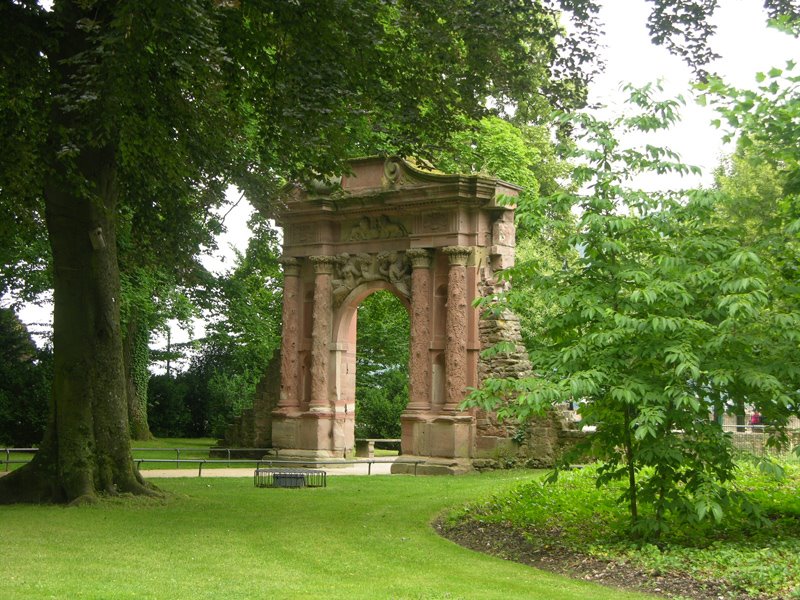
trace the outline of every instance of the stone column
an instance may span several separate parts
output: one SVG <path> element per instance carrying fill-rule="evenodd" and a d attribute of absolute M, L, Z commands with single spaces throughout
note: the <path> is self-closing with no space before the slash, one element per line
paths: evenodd
<path fill-rule="evenodd" d="M 467 349 L 468 323 L 467 305 L 468 301 L 467 290 L 466 265 L 472 251 L 470 247 L 451 246 L 441 249 L 449 257 L 448 291 L 446 321 L 445 367 L 446 387 L 446 397 L 442 412 L 455 412 L 466 395 L 467 367 L 468 354 Z"/>
<path fill-rule="evenodd" d="M 298 351 L 299 335 L 298 298 L 300 283 L 299 279 L 300 269 L 300 263 L 298 259 L 291 257 L 283 257 L 278 261 L 282 264 L 284 274 L 282 320 L 281 355 L 280 376 L 281 380 L 280 397 L 278 405 L 278 409 L 298 408 L 300 399 L 298 392 L 299 370 Z"/>
<path fill-rule="evenodd" d="M 407 406 L 407 411 L 418 412 L 429 410 L 431 406 L 430 381 L 430 362 L 429 351 L 431 336 L 431 304 L 430 300 L 431 278 L 430 266 L 431 262 L 431 252 L 425 249 L 418 248 L 409 250 L 405 253 L 411 261 L 412 266 L 411 291 L 411 315 L 409 373 L 409 402 Z"/>
<path fill-rule="evenodd" d="M 311 380 L 311 394 L 309 410 L 313 412 L 325 411 L 330 409 L 329 392 L 329 369 L 330 347 L 332 331 L 332 276 L 335 257 L 329 256 L 310 256 L 315 274 L 315 285 L 313 298 L 312 327 Z"/>

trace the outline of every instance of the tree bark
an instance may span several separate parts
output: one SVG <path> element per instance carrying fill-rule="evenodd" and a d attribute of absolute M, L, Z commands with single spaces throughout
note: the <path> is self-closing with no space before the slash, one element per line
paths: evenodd
<path fill-rule="evenodd" d="M 78 162 L 86 181 L 94 183 L 94 193 L 71 193 L 65 179 L 46 187 L 46 217 L 54 264 L 54 372 L 51 421 L 40 451 L 32 462 L 0 481 L 0 502 L 29 501 L 81 502 L 94 500 L 99 493 L 152 493 L 134 467 L 131 455 L 119 309 L 119 274 L 117 261 L 115 227 L 117 193 L 113 151 L 104 150 L 84 150 Z"/>
<path fill-rule="evenodd" d="M 147 410 L 147 391 L 146 382 L 149 353 L 147 347 L 149 329 L 136 316 L 131 316 L 125 327 L 125 333 L 123 341 L 123 358 L 125 367 L 126 393 L 130 434 L 131 440 L 150 440 L 153 436 L 149 429 Z"/>
<path fill-rule="evenodd" d="M 118 189 L 114 134 L 102 134 L 103 117 L 75 111 L 68 98 L 54 102 L 51 112 L 49 160 L 50 172 L 44 191 L 47 229 L 53 257 L 54 305 L 53 343 L 54 363 L 50 420 L 44 440 L 33 461 L 0 480 L 0 502 L 64 502 L 79 503 L 95 501 L 99 494 L 133 493 L 155 494 L 135 469 L 131 456 L 119 309 L 120 287 L 116 240 Z M 55 13 L 63 30 L 58 50 L 49 58 L 54 77 L 63 82 L 72 82 L 78 68 L 71 59 L 88 51 L 94 42 L 80 25 L 85 8 L 74 2 L 63 2 Z M 64 158 L 63 150 L 78 146 L 75 158 Z M 108 141 L 100 143 L 97 131 Z"/>

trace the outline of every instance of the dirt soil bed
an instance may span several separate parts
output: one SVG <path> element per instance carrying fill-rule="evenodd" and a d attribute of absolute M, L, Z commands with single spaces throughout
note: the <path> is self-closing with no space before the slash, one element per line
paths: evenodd
<path fill-rule="evenodd" d="M 553 532 L 553 543 L 538 549 L 527 541 L 521 532 L 509 525 L 488 523 L 463 522 L 453 526 L 446 526 L 440 519 L 434 523 L 434 527 L 440 535 L 464 547 L 508 560 L 525 564 L 544 570 L 617 588 L 640 591 L 671 598 L 682 598 L 724 600 L 742 600 L 759 598 L 727 589 L 723 582 L 714 583 L 700 582 L 687 574 L 648 572 L 629 564 L 601 560 L 575 552 L 558 543 L 558 532 Z M 541 539 L 541 531 L 536 534 Z"/>

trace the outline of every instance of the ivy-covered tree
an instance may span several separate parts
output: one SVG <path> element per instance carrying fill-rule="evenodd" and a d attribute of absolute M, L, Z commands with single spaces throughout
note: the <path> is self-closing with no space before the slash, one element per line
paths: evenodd
<path fill-rule="evenodd" d="M 563 251 L 577 252 L 573 259 L 555 269 L 542 262 L 532 265 L 520 264 L 515 272 L 526 272 L 536 295 L 558 311 L 540 330 L 532 356 L 537 376 L 519 380 L 489 380 L 467 403 L 498 411 L 502 417 L 524 419 L 556 403 L 580 400 L 582 424 L 597 430 L 575 449 L 600 459 L 598 484 L 618 479 L 627 483 L 623 499 L 630 508 L 632 533 L 658 537 L 670 516 L 691 521 L 720 517 L 736 498 L 722 484 L 733 478 L 734 466 L 730 439 L 710 417 L 749 403 L 771 420 L 776 441 L 780 441 L 789 415 L 799 411 L 800 367 L 796 351 L 800 314 L 792 305 L 773 301 L 778 273 L 742 233 L 737 223 L 717 218 L 724 199 L 715 190 L 648 194 L 625 185 L 641 171 L 684 173 L 691 170 L 672 152 L 649 144 L 641 149 L 621 147 L 618 135 L 623 130 L 652 131 L 669 126 L 677 117 L 678 101 L 655 101 L 650 88 L 630 90 L 632 103 L 639 109 L 608 124 L 583 114 L 571 119 L 578 141 L 573 178 L 577 192 L 563 192 L 552 199 L 575 210 L 581 216 Z M 506 303 L 526 302 L 525 292 L 510 291 Z"/>

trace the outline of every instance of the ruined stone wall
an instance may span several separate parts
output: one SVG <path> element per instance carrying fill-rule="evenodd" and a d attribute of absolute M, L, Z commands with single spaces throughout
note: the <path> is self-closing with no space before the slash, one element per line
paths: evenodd
<path fill-rule="evenodd" d="M 268 448 L 272 446 L 272 412 L 277 405 L 280 393 L 280 353 L 275 353 L 257 387 L 253 402 L 253 408 L 244 410 L 226 429 L 222 445 L 229 448 Z"/>
<path fill-rule="evenodd" d="M 472 463 L 476 469 L 501 468 L 517 466 L 540 467 L 552 466 L 562 452 L 573 445 L 581 433 L 573 428 L 569 418 L 554 408 L 548 414 L 533 418 L 522 424 L 510 421 L 498 422 L 495 414 L 480 410 L 477 416 L 476 444 L 478 459 Z M 502 342 L 509 345 L 510 351 L 479 359 L 478 370 L 480 381 L 490 378 L 524 378 L 532 375 L 532 366 L 522 341 L 520 319 L 508 310 L 496 315 L 483 313 L 479 325 L 481 348 L 485 349 Z"/>

